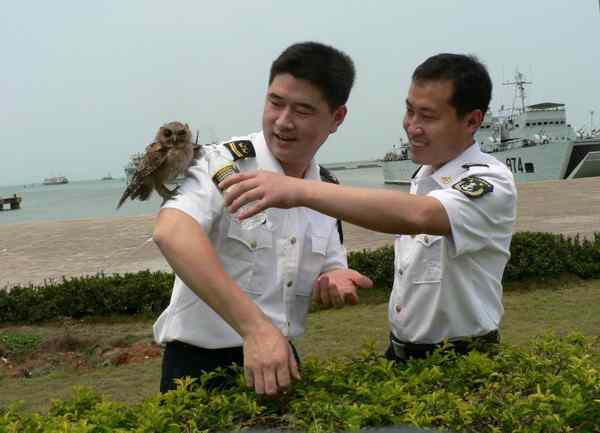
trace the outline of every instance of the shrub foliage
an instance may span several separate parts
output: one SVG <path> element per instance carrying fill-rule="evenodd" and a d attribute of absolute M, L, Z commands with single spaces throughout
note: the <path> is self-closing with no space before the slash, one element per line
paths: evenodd
<path fill-rule="evenodd" d="M 537 340 L 527 349 L 503 347 L 495 356 L 472 351 L 467 357 L 438 351 L 426 360 L 413 360 L 400 366 L 386 360 L 369 349 L 355 359 L 323 361 L 309 360 L 303 365 L 303 380 L 297 382 L 291 392 L 278 399 L 262 399 L 242 384 L 241 370 L 236 386 L 230 390 L 209 392 L 188 380 L 183 380 L 177 390 L 132 406 L 106 400 L 91 389 L 79 389 L 69 401 L 55 401 L 47 416 L 22 412 L 15 408 L 0 410 L 0 432 L 173 432 L 232 431 L 247 427 L 271 427 L 312 432 L 355 431 L 370 427 L 396 425 L 410 425 L 443 431 L 491 433 L 576 432 L 600 432 L 600 374 L 592 359 L 593 341 L 578 335 L 563 337 L 548 335 Z M 214 373 L 201 378 L 200 385 Z"/>
<path fill-rule="evenodd" d="M 0 291 L 0 322 L 36 322 L 64 317 L 79 318 L 88 315 L 100 316 L 117 314 L 158 313 L 168 305 L 174 277 L 172 273 L 143 271 L 136 273 L 87 276 L 46 282 L 40 286 L 17 286 Z M 523 232 L 514 234 L 511 247 L 511 257 L 504 274 L 504 281 L 519 281 L 531 278 L 553 278 L 566 273 L 585 278 L 600 278 L 600 233 L 595 234 L 592 240 L 575 237 L 571 238 L 549 233 Z M 374 250 L 355 251 L 349 254 L 349 266 L 373 279 L 377 288 L 388 291 L 392 286 L 394 274 L 394 251 L 391 245 Z"/>

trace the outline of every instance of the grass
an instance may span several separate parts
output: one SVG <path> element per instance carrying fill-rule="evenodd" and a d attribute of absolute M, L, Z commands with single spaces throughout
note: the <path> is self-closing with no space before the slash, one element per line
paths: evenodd
<path fill-rule="evenodd" d="M 600 280 L 581 280 L 570 276 L 549 282 L 540 281 L 508 284 L 504 298 L 505 314 L 501 332 L 503 343 L 524 346 L 536 336 L 549 332 L 560 334 L 578 332 L 592 336 L 600 336 Z M 89 385 L 119 401 L 138 402 L 157 392 L 160 373 L 160 358 L 142 363 L 75 370 L 64 366 L 58 366 L 51 373 L 30 378 L 16 378 L 0 377 L 0 407 L 22 399 L 26 410 L 45 411 L 48 407 L 52 398 L 66 398 L 74 385 Z M 296 343 L 302 356 L 323 359 L 351 355 L 368 343 L 382 352 L 387 345 L 387 296 L 381 291 L 363 292 L 361 305 L 334 310 L 319 310 L 309 315 L 307 334 Z M 127 345 L 140 340 L 151 340 L 152 318 L 129 317 L 52 323 L 39 326 L 22 326 L 0 327 L 0 335 L 9 335 L 27 350 L 28 346 L 39 344 L 62 335 L 69 335 L 76 341 L 82 341 L 82 350 L 92 351 L 100 347 Z"/>

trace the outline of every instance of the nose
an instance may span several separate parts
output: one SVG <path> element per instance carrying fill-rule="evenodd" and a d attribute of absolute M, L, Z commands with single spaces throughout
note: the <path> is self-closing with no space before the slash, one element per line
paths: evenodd
<path fill-rule="evenodd" d="M 292 129 L 293 127 L 293 122 L 291 110 L 288 106 L 286 108 L 280 111 L 275 121 L 275 125 L 279 128 L 284 129 Z"/>
<path fill-rule="evenodd" d="M 418 136 L 422 134 L 423 134 L 423 130 L 421 126 L 416 122 L 412 119 L 410 119 L 406 118 L 405 121 L 404 126 L 406 131 L 409 136 Z"/>

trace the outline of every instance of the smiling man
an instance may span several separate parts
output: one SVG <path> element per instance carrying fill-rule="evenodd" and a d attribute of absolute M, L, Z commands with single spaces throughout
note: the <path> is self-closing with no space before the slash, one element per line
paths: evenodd
<path fill-rule="evenodd" d="M 406 101 L 406 112 L 403 125 L 410 142 L 410 154 L 413 161 L 422 164 L 413 177 L 410 192 L 354 188 L 327 184 L 318 186 L 312 182 L 264 172 L 242 173 L 223 182 L 221 187 L 230 188 L 225 199 L 230 211 L 235 211 L 244 203 L 255 202 L 255 207 L 239 216 L 244 217 L 269 207 L 289 208 L 295 206 L 304 206 L 373 230 L 398 234 L 395 243 L 395 280 L 389 303 L 390 341 L 386 357 L 401 361 L 413 357 L 423 357 L 448 340 L 458 352 L 465 353 L 473 347 L 488 347 L 500 341 L 498 331 L 503 314 L 501 278 L 510 254 L 509 250 L 516 213 L 516 190 L 513 177 L 507 167 L 492 156 L 482 152 L 473 137 L 481 124 L 491 99 L 492 84 L 487 70 L 475 57 L 455 54 L 439 54 L 428 59 L 415 69 Z"/>
<path fill-rule="evenodd" d="M 225 210 L 221 193 L 213 182 L 207 161 L 203 159 L 193 166 L 175 198 L 166 202 L 159 214 L 153 238 L 176 274 L 171 301 L 154 326 L 155 340 L 165 346 L 162 369 L 161 392 L 175 389 L 175 379 L 187 376 L 196 378 L 207 372 L 236 363 L 244 366 L 246 382 L 260 394 L 275 394 L 289 387 L 292 379 L 299 379 L 298 356 L 290 340 L 303 334 L 311 296 L 327 306 L 358 302 L 356 288 L 373 285 L 369 278 L 347 269 L 346 254 L 335 219 L 309 209 L 269 211 L 268 223 L 251 230 L 243 229 L 239 221 Z M 263 169 L 320 183 L 323 172 L 314 160 L 315 154 L 330 134 L 336 132 L 346 117 L 346 104 L 355 76 L 353 61 L 345 54 L 321 43 L 307 42 L 290 46 L 272 63 L 263 115 L 263 131 L 222 143 L 223 149 L 231 152 L 241 170 Z M 229 379 L 207 382 L 208 387 L 225 387 Z"/>

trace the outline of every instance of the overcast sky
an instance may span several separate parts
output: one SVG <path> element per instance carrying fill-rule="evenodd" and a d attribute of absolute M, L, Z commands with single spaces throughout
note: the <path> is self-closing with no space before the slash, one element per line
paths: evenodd
<path fill-rule="evenodd" d="M 120 177 L 130 154 L 144 149 L 162 123 L 181 119 L 200 131 L 202 142 L 258 131 L 271 61 L 291 43 L 312 39 L 333 45 L 353 56 L 357 69 L 357 80 L 349 102 L 349 113 L 341 129 L 327 141 L 317 156 L 321 162 L 331 162 L 381 158 L 403 134 L 401 127 L 405 98 L 413 68 L 429 56 L 441 52 L 475 53 L 488 66 L 494 83 L 493 109 L 512 104 L 513 90 L 501 85 L 519 68 L 534 85 L 528 86 L 528 103 L 547 101 L 566 103 L 569 122 L 575 127 L 590 126 L 590 110 L 595 110 L 594 123 L 600 126 L 600 16 L 598 0 L 505 0 L 501 1 L 449 0 L 398 1 L 394 0 L 305 0 L 293 3 L 285 0 L 193 1 L 61 1 L 47 2 L 22 0 L 3 3 L 0 31 L 0 185 L 40 182 L 43 177 L 62 174 L 73 180 L 94 179 L 109 173 Z"/>

